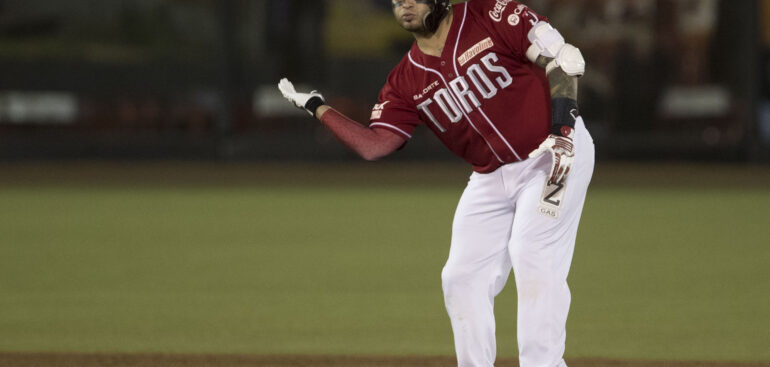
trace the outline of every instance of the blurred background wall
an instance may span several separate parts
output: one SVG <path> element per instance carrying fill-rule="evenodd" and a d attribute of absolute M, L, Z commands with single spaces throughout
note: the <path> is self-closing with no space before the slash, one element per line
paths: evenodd
<path fill-rule="evenodd" d="M 356 159 L 327 132 L 283 99 L 275 87 L 280 77 L 287 76 L 303 88 L 320 90 L 332 105 L 361 122 L 365 122 L 388 73 L 408 49 L 413 39 L 392 20 L 389 0 L 19 0 L 0 0 L 0 159 L 170 159 L 271 160 Z M 740 162 L 770 162 L 770 0 L 530 0 L 522 2 L 549 18 L 568 40 L 582 49 L 589 67 L 581 81 L 580 104 L 596 142 L 600 160 L 716 160 Z M 392 159 L 453 159 L 427 129 L 420 129 L 405 150 Z"/>

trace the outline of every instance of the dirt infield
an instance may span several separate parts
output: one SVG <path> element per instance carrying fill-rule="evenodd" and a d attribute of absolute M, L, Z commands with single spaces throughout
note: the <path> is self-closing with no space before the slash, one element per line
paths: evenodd
<path fill-rule="evenodd" d="M 65 354 L 43 353 L 0 353 L 0 366 L 5 367 L 159 367 L 244 367 L 384 367 L 435 367 L 456 365 L 453 357 L 379 357 L 357 356 L 259 356 L 237 355 L 174 355 L 152 354 Z M 770 362 L 724 362 L 672 361 L 647 361 L 592 359 L 567 359 L 569 367 L 769 367 Z M 518 366 L 518 362 L 510 359 L 504 359 L 497 362 L 497 367 L 511 367 Z"/>

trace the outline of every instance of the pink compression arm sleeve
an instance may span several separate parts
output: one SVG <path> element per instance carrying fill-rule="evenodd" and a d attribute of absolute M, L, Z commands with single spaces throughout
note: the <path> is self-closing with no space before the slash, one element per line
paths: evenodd
<path fill-rule="evenodd" d="M 344 144 L 350 148 L 366 160 L 376 160 L 392 153 L 398 149 L 406 143 L 406 139 L 393 132 L 383 129 L 373 129 L 364 126 L 350 119 L 337 111 L 333 109 L 329 109 L 320 117 L 320 121 Z"/>

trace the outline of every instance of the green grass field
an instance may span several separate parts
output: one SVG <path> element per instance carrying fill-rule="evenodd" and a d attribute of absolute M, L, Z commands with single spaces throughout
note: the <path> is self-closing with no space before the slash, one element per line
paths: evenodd
<path fill-rule="evenodd" d="M 0 172 L 0 352 L 131 352 L 261 354 L 453 355 L 451 332 L 441 296 L 440 272 L 447 255 L 453 211 L 469 172 L 463 165 L 406 164 L 232 165 L 166 163 L 142 164 L 72 163 L 64 164 L 2 164 Z M 570 278 L 573 304 L 568 325 L 567 356 L 640 359 L 770 361 L 770 216 L 770 167 L 599 164 L 587 201 Z M 515 356 L 515 288 L 512 279 L 497 302 L 499 355 Z"/>

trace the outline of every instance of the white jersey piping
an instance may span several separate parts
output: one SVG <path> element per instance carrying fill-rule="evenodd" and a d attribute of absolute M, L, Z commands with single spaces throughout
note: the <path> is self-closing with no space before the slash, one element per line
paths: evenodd
<path fill-rule="evenodd" d="M 441 73 L 436 70 L 428 68 L 415 62 L 409 51 L 408 56 L 411 63 L 419 68 L 433 73 L 439 76 L 446 88 L 452 98 L 459 107 L 459 109 L 477 134 L 483 139 L 499 163 L 505 163 L 496 152 L 492 145 L 490 143 L 478 129 L 463 108 L 460 101 Z M 464 3 L 465 8 L 463 13 L 463 17 L 455 45 L 454 54 L 456 56 L 457 49 L 459 42 L 459 37 L 464 26 L 467 13 L 467 3 Z M 457 71 L 456 60 L 454 61 L 455 71 Z"/>
<path fill-rule="evenodd" d="M 393 129 L 399 132 L 405 136 L 409 139 L 411 139 L 412 137 L 413 136 L 409 134 L 403 130 L 391 124 L 379 122 L 375 122 L 377 123 L 372 123 L 368 126 L 370 127 L 374 127 L 379 126 L 388 128 Z"/>
<path fill-rule="evenodd" d="M 510 144 L 503 136 L 485 113 L 481 107 L 478 108 L 479 111 L 500 138 L 519 161 L 523 160 L 522 159 Z"/>
<path fill-rule="evenodd" d="M 464 3 L 465 9 L 463 13 L 463 17 L 460 28 L 458 32 L 457 39 L 455 40 L 455 44 L 453 58 L 453 64 L 455 72 L 455 75 L 460 76 L 458 67 L 457 66 L 457 52 L 460 40 L 461 35 L 465 24 L 466 16 L 468 12 L 467 7 L 468 3 Z M 504 142 L 506 146 L 514 155 L 520 162 L 522 159 L 512 147 L 510 143 L 507 140 L 500 132 L 480 107 L 478 109 L 482 115 L 493 129 L 500 139 Z"/>
<path fill-rule="evenodd" d="M 417 63 L 413 59 L 410 52 L 408 55 L 409 61 L 415 66 L 426 71 L 433 73 L 439 76 L 453 100 L 458 106 L 463 115 L 468 121 L 471 126 L 482 138 L 488 146 L 490 150 L 496 158 L 500 163 L 505 163 L 499 156 L 494 149 L 487 139 L 481 134 L 463 108 L 461 104 L 448 84 L 441 73 L 433 69 L 428 68 Z"/>

